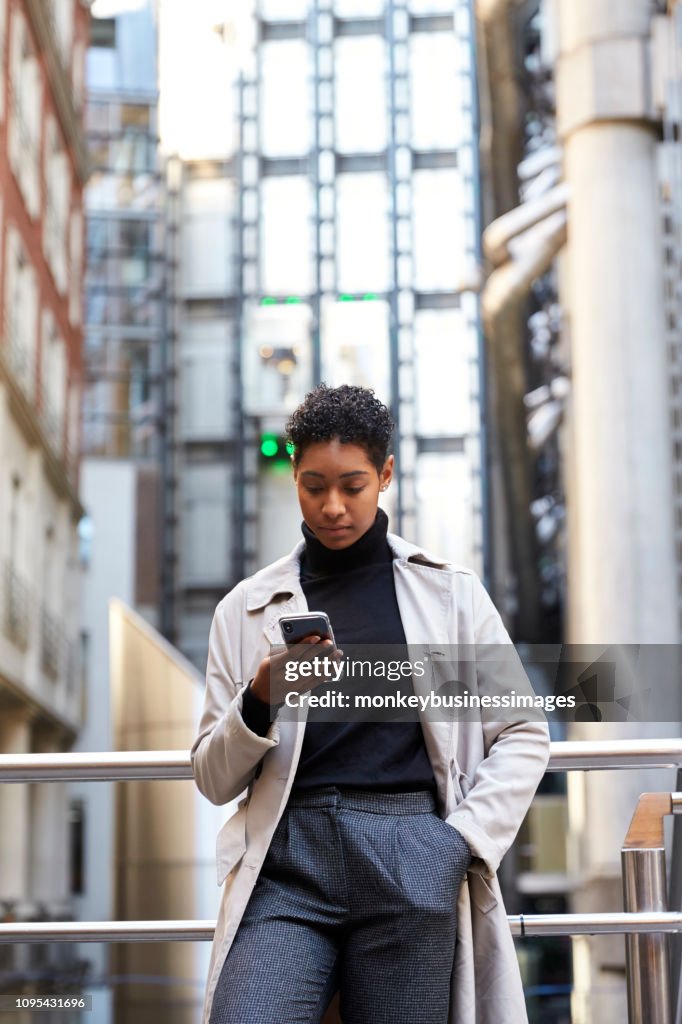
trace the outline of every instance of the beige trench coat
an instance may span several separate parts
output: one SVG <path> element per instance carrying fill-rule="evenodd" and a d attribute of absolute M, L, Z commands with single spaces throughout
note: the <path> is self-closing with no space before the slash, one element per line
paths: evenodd
<path fill-rule="evenodd" d="M 218 806 L 241 796 L 238 809 L 219 832 L 217 843 L 218 884 L 224 886 L 210 960 L 202 1024 L 208 1024 L 216 984 L 290 791 L 302 745 L 305 721 L 275 720 L 264 738 L 247 729 L 241 716 L 242 690 L 274 643 L 280 643 L 279 616 L 308 610 L 299 582 L 301 541 L 290 554 L 238 584 L 218 605 L 211 628 L 204 709 L 191 757 L 197 788 Z M 514 839 L 546 767 L 549 751 L 548 729 L 545 720 L 522 720 L 522 711 L 512 724 L 489 721 L 483 712 L 480 721 L 433 721 L 419 714 L 437 786 L 440 814 L 463 834 L 475 855 L 457 898 L 458 931 L 448 1024 L 523 1024 L 527 1019 L 518 964 L 496 874 L 500 861 Z M 445 645 L 511 643 L 500 617 L 476 573 L 437 559 L 390 533 L 397 600 L 408 645 L 431 657 L 435 673 Z M 482 694 L 491 681 L 477 664 L 476 684 Z M 423 680 L 430 691 L 434 679 Z"/>

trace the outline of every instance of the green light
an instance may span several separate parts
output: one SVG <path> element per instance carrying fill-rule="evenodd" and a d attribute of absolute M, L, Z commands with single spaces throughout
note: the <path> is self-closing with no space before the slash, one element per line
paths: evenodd
<path fill-rule="evenodd" d="M 289 442 L 286 443 L 286 450 L 288 455 L 291 456 L 293 455 L 295 451 L 295 447 L 293 443 L 289 441 Z"/>
<path fill-rule="evenodd" d="M 363 301 L 374 301 L 378 300 L 378 295 L 375 293 L 365 293 L 363 297 Z"/>
<path fill-rule="evenodd" d="M 285 301 L 286 304 L 301 304 L 302 300 L 300 297 L 292 296 L 288 296 Z"/>
<path fill-rule="evenodd" d="M 353 296 L 349 294 L 345 293 L 340 295 L 338 301 L 345 302 L 350 302 L 354 301 L 354 296 Z"/>
<path fill-rule="evenodd" d="M 274 297 L 266 296 L 261 299 L 261 305 L 264 306 L 274 305 L 278 302 Z"/>
<path fill-rule="evenodd" d="M 267 464 L 269 465 L 267 471 L 270 473 L 282 475 L 289 475 L 291 472 L 291 467 L 289 463 L 281 459 L 277 459 Z"/>
<path fill-rule="evenodd" d="M 278 452 L 279 447 L 276 438 L 271 435 L 264 435 L 261 440 L 260 450 L 263 455 L 264 456 L 269 458 L 275 456 Z"/>

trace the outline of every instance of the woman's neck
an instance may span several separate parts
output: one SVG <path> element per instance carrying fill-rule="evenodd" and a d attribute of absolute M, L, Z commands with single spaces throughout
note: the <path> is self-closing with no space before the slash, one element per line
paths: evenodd
<path fill-rule="evenodd" d="M 393 555 L 387 540 L 388 518 L 382 509 L 378 509 L 374 523 L 359 539 L 349 546 L 339 550 L 327 548 L 313 533 L 305 522 L 301 526 L 306 545 L 304 553 L 305 569 L 315 575 L 347 571 L 372 563 L 390 561 Z"/>

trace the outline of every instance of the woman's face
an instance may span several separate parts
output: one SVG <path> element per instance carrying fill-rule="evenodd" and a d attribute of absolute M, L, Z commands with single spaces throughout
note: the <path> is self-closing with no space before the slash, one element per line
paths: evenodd
<path fill-rule="evenodd" d="M 392 477 L 394 458 L 389 456 L 380 474 L 361 445 L 333 440 L 315 443 L 306 447 L 294 472 L 299 502 L 304 521 L 318 540 L 328 548 L 340 550 L 353 544 L 373 525 L 377 510 L 379 489 L 385 489 Z"/>

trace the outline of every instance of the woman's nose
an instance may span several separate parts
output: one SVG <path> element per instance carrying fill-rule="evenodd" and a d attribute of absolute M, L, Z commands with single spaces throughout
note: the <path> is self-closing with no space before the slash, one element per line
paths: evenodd
<path fill-rule="evenodd" d="M 335 492 L 330 492 L 327 496 L 323 505 L 323 512 L 330 517 L 335 518 L 345 513 L 345 507 L 341 495 Z"/>

